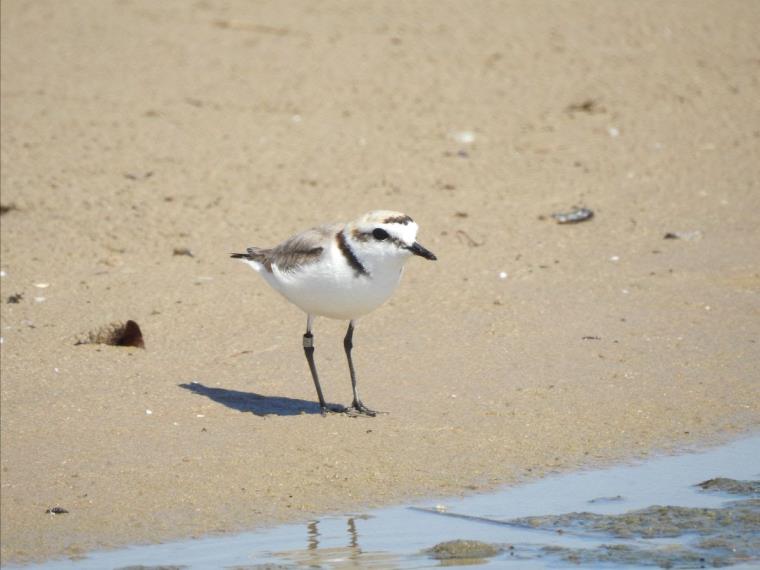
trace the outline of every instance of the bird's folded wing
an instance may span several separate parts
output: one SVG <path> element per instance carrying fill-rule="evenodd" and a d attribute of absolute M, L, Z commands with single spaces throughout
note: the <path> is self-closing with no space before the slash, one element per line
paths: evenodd
<path fill-rule="evenodd" d="M 324 252 L 329 246 L 338 231 L 342 230 L 342 224 L 320 226 L 307 230 L 290 238 L 272 249 L 266 250 L 259 250 L 258 254 L 263 257 L 265 266 L 270 267 L 274 264 L 281 272 L 292 272 L 319 260 Z"/>

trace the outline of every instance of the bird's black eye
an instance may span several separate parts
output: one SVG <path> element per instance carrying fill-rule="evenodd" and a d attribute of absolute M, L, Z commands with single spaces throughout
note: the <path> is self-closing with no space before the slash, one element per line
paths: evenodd
<path fill-rule="evenodd" d="M 373 230 L 372 234 L 375 239 L 380 241 L 385 240 L 389 237 L 389 236 L 388 232 L 381 228 L 377 228 Z"/>

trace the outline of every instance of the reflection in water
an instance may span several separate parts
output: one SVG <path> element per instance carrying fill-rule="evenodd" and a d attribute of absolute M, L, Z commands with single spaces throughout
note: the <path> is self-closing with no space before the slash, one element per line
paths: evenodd
<path fill-rule="evenodd" d="M 326 567 L 340 569 L 382 568 L 395 567 L 400 564 L 400 557 L 387 552 L 366 552 L 361 549 L 357 521 L 367 519 L 372 517 L 365 516 L 352 516 L 345 519 L 345 528 L 338 530 L 329 527 L 320 533 L 320 525 L 328 525 L 338 523 L 344 519 L 331 519 L 315 520 L 306 524 L 306 549 L 274 552 L 273 555 L 296 564 L 300 567 Z"/>
<path fill-rule="evenodd" d="M 316 550 L 319 545 L 319 539 L 318 541 L 319 533 L 318 528 L 319 522 L 315 520 L 308 523 L 307 528 L 308 532 L 307 547 L 310 550 Z"/>
<path fill-rule="evenodd" d="M 351 538 L 350 547 L 358 550 L 358 534 L 356 528 L 354 517 L 350 517 L 347 522 L 348 524 L 348 530 Z"/>

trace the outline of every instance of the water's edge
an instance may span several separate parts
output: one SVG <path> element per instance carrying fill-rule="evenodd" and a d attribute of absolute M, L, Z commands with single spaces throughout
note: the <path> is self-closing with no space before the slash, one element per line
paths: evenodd
<path fill-rule="evenodd" d="M 500 567 L 516 559 L 518 568 L 577 567 L 577 556 L 587 556 L 589 552 L 624 555 L 623 561 L 592 558 L 581 560 L 585 564 L 595 563 L 599 566 L 640 567 L 638 548 L 668 550 L 686 548 L 673 567 L 693 567 L 680 564 L 691 553 L 693 533 L 680 537 L 627 537 L 573 531 L 560 533 L 505 523 L 514 519 L 579 512 L 592 512 L 595 521 L 657 505 L 711 509 L 727 508 L 733 498 L 726 493 L 706 492 L 693 485 L 718 476 L 747 481 L 760 478 L 760 433 L 704 450 L 687 449 L 678 455 L 659 456 L 607 468 L 561 474 L 487 494 L 455 499 L 421 502 L 414 505 L 379 509 L 366 514 L 323 517 L 312 521 L 239 534 L 94 552 L 79 560 L 52 560 L 41 564 L 3 567 L 47 570 L 71 568 L 91 569 L 162 566 L 190 568 L 253 567 L 265 563 L 284 568 L 316 567 L 335 568 L 350 564 L 366 567 L 426 568 L 440 565 L 426 550 L 442 542 L 460 539 L 496 545 L 497 555 L 472 562 Z M 747 551 L 751 556 L 760 537 L 750 536 Z M 570 525 L 581 523 L 567 519 L 551 519 Z M 731 561 L 735 568 L 743 567 L 741 559 Z"/>

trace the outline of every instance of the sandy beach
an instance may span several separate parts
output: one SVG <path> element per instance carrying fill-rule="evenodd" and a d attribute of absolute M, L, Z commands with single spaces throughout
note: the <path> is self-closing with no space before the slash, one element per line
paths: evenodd
<path fill-rule="evenodd" d="M 560 472 L 727 440 L 760 424 L 760 5 L 752 0 L 709 1 L 313 2 L 94 0 L 2 1 L 1 272 L 0 520 L 3 564 L 83 554 L 92 549 L 235 531 L 425 497 L 471 494 Z M 356 326 L 354 357 L 365 404 L 388 413 L 375 418 L 321 417 L 301 345 L 306 318 L 229 253 L 251 245 L 270 246 L 311 225 L 348 220 L 376 207 L 407 212 L 420 224 L 419 241 L 438 255 L 438 262 L 411 259 L 396 297 Z M 346 323 L 321 319 L 316 322 L 316 356 L 328 402 L 349 404 L 351 392 L 342 343 Z M 145 349 L 78 343 L 105 325 L 130 319 L 140 324 Z M 550 215 L 577 207 L 593 209 L 592 220 L 560 225 Z"/>

